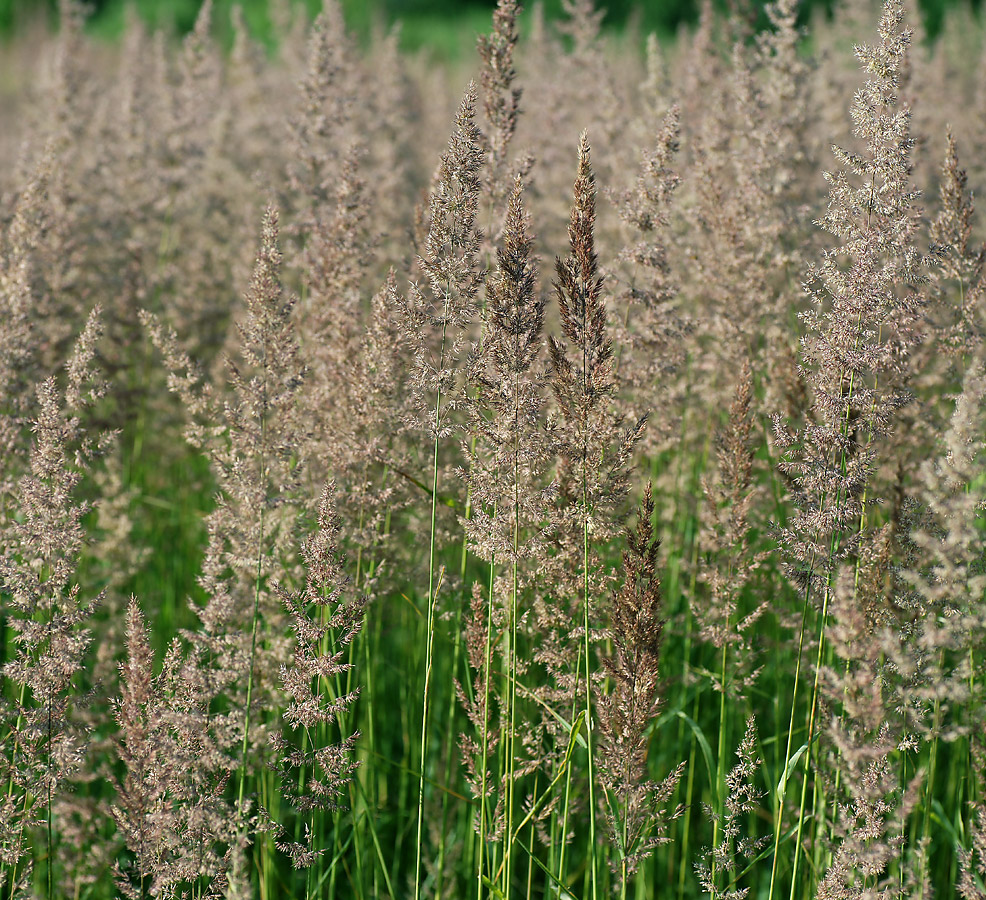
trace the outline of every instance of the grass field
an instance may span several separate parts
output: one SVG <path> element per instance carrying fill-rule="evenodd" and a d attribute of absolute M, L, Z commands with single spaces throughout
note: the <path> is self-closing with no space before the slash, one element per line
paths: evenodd
<path fill-rule="evenodd" d="M 929 45 L 912 10 L 859 2 L 801 32 L 794 0 L 768 7 L 769 29 L 755 33 L 752 15 L 712 13 L 672 43 L 605 29 L 591 0 L 543 22 L 501 0 L 472 55 L 441 66 L 382 31 L 362 36 L 335 5 L 315 19 L 271 16 L 264 41 L 218 3 L 181 40 L 134 19 L 109 43 L 67 2 L 58 34 L 30 28 L 9 40 L 0 72 L 0 358 L 0 898 L 675 898 L 798 900 L 986 899 L 986 623 L 983 509 L 986 505 L 986 235 L 974 202 L 986 179 L 986 44 L 978 17 L 958 9 Z"/>

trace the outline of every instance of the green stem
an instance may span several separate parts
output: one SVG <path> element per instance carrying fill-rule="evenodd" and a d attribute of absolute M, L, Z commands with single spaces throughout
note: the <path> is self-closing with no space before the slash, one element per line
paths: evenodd
<path fill-rule="evenodd" d="M 569 766 L 566 771 L 565 789 L 563 799 L 562 825 L 560 838 L 561 848 L 559 856 L 559 864 L 557 878 L 559 882 L 565 883 L 565 861 L 568 842 L 568 832 L 571 797 L 571 767 Z M 573 685 L 571 712 L 571 721 L 575 722 L 578 699 L 578 686 L 577 679 Z M 575 671 L 579 671 L 581 664 L 582 645 L 580 644 L 577 651 Z"/>
<path fill-rule="evenodd" d="M 423 814 L 428 742 L 428 731 L 430 704 L 430 686 L 433 658 L 434 620 L 436 601 L 435 569 L 437 522 L 437 505 L 439 474 L 439 432 L 442 394 L 440 383 L 436 390 L 436 399 L 433 425 L 434 430 L 429 551 L 429 584 L 426 629 L 425 677 L 423 687 L 420 750 L 420 767 L 417 810 L 414 899 L 421 900 L 421 874 L 423 851 Z M 448 314 L 448 294 L 446 294 L 446 314 L 443 318 L 439 373 L 444 372 Z"/>
<path fill-rule="evenodd" d="M 244 797 L 247 774 L 247 759 L 251 718 L 260 603 L 262 571 L 264 552 L 264 543 L 266 500 L 265 496 L 260 509 L 260 531 L 258 539 L 257 558 L 251 631 L 251 646 L 249 664 L 244 727 L 240 764 L 240 776 L 237 803 L 237 820 L 242 824 L 244 809 Z M 265 333 L 263 338 L 261 432 L 259 447 L 259 479 L 265 479 L 265 460 L 267 424 L 268 360 L 267 337 Z"/>
<path fill-rule="evenodd" d="M 725 764 L 726 750 L 726 692 L 725 688 L 726 682 L 727 649 L 728 644 L 724 642 L 722 647 L 721 668 L 718 742 L 717 749 L 716 798 L 716 814 L 713 820 L 713 848 L 718 848 L 719 834 L 725 813 L 725 786 L 726 768 Z M 716 855 L 712 853 L 711 878 L 713 885 L 716 885 L 717 871 Z M 728 617 L 726 631 L 729 633 Z"/>
<path fill-rule="evenodd" d="M 484 654 L 484 692 L 483 709 L 484 713 L 482 743 L 482 760 L 478 859 L 477 900 L 482 900 L 484 887 L 483 878 L 484 866 L 486 858 L 487 780 L 489 737 L 489 703 L 490 699 L 493 615 L 494 565 L 492 560 L 490 566 L 486 626 L 486 638 Z"/>

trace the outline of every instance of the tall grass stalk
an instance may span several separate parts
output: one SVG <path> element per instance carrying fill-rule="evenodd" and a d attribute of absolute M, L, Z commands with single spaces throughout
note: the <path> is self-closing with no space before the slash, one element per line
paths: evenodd
<path fill-rule="evenodd" d="M 475 298 L 483 277 L 475 268 L 480 239 L 475 223 L 480 185 L 478 175 L 483 162 L 479 132 L 475 124 L 476 85 L 470 84 L 461 102 L 447 152 L 443 155 L 436 186 L 430 197 L 428 234 L 419 264 L 428 280 L 432 303 L 437 306 L 440 335 L 437 366 L 433 371 L 425 362 L 418 374 L 417 390 L 434 393 L 431 420 L 421 423 L 425 432 L 431 435 L 429 558 L 424 673 L 421 701 L 420 769 L 418 787 L 415 860 L 415 900 L 420 899 L 424 835 L 423 826 L 426 775 L 427 771 L 436 604 L 442 576 L 437 571 L 437 517 L 442 437 L 451 393 L 462 388 L 455 381 L 456 352 L 460 333 L 473 319 Z M 410 338 L 420 345 L 427 337 L 420 332 L 429 320 L 429 300 L 413 285 L 415 304 L 409 324 Z"/>
<path fill-rule="evenodd" d="M 850 52 L 872 26 L 861 8 L 797 26 L 797 0 L 778 0 L 762 33 L 742 12 L 707 9 L 693 34 L 648 44 L 646 66 L 626 36 L 604 28 L 598 0 L 565 0 L 561 19 L 500 0 L 474 57 L 446 68 L 402 52 L 397 32 L 354 40 L 335 0 L 312 26 L 287 2 L 272 5 L 269 53 L 234 14 L 232 52 L 225 52 L 223 10 L 208 3 L 185 42 L 129 19 L 121 43 L 91 41 L 77 0 L 62 0 L 60 35 L 26 27 L 9 39 L 0 76 L 0 320 L 0 898 L 302 897 L 541 898 L 832 900 L 872 896 L 980 900 L 986 874 L 984 776 L 982 489 L 986 251 L 970 188 L 982 189 L 986 166 L 974 153 L 962 172 L 957 145 L 983 146 L 982 25 L 960 9 L 914 54 L 898 0 L 885 2 L 876 38 Z M 72 351 L 94 296 L 103 299 L 104 333 L 83 352 Z M 741 363 L 753 353 L 740 426 L 726 411 Z M 283 232 L 269 211 L 257 254 L 255 226 L 268 197 L 277 197 Z M 656 503 L 620 540 L 632 498 Z M 852 131 L 819 177 L 849 105 Z M 325 517 L 317 498 L 328 480 L 340 514 Z M 138 342 L 140 309 L 157 350 Z M 945 165 L 926 149 L 945 136 Z M 541 274 L 534 250 L 558 263 Z"/>

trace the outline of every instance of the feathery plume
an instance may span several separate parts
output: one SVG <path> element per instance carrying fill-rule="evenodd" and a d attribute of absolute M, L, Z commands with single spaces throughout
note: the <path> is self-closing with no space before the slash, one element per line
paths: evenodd
<path fill-rule="evenodd" d="M 202 716 L 200 739 L 210 745 L 189 777 L 198 782 L 197 796 L 206 798 L 208 789 L 238 770 L 238 796 L 233 820 L 242 827 L 246 823 L 248 760 L 268 743 L 261 713 L 279 690 L 274 675 L 285 658 L 286 646 L 280 635 L 283 615 L 268 582 L 292 571 L 298 512 L 297 492 L 301 466 L 297 395 L 305 377 L 294 332 L 294 299 L 283 290 L 279 280 L 278 213 L 269 207 L 263 221 L 261 244 L 246 297 L 246 314 L 239 328 L 239 359 L 227 359 L 227 385 L 200 387 L 194 364 L 179 346 L 176 337 L 148 314 L 143 317 L 170 371 L 169 385 L 199 419 L 190 421 L 188 439 L 206 449 L 220 490 L 215 509 L 207 518 L 209 541 L 200 579 L 209 601 L 197 611 L 202 630 L 183 632 L 191 650 L 182 674 L 189 686 L 188 713 Z M 243 877 L 240 856 L 247 840 L 244 832 L 237 840 L 233 878 Z M 213 716 L 210 710 L 219 697 L 232 704 L 236 712 Z"/>
<path fill-rule="evenodd" d="M 3 550 L 0 554 L 0 587 L 4 596 L 4 618 L 15 635 L 16 654 L 0 668 L 2 683 L 12 685 L 16 699 L 2 699 L 0 722 L 6 734 L 0 759 L 0 778 L 7 789 L 0 803 L 0 880 L 12 893 L 26 882 L 33 856 L 30 834 L 35 825 L 45 827 L 49 862 L 46 867 L 48 895 L 56 878 L 53 860 L 56 829 L 53 815 L 58 791 L 84 757 L 85 737 L 72 727 L 73 682 L 83 667 L 83 660 L 91 639 L 87 623 L 100 597 L 86 599 L 76 578 L 84 542 L 83 520 L 91 505 L 78 497 L 80 483 L 105 443 L 86 434 L 81 416 L 101 398 L 105 387 L 93 362 L 102 329 L 98 306 L 92 310 L 67 364 L 64 391 L 51 376 L 37 386 L 37 410 L 32 427 L 34 438 L 27 471 L 20 478 L 2 525 Z"/>
<path fill-rule="evenodd" d="M 480 35 L 476 43 L 482 63 L 480 82 L 483 93 L 483 107 L 489 130 L 487 138 L 489 157 L 484 187 L 492 206 L 506 199 L 511 187 L 507 172 L 509 151 L 517 126 L 522 90 L 515 86 L 516 74 L 513 63 L 514 52 L 518 39 L 518 18 L 522 8 L 516 0 L 498 0 L 497 7 L 493 14 L 493 29 L 491 35 Z"/>
<path fill-rule="evenodd" d="M 319 503 L 317 530 L 302 550 L 307 580 L 304 589 L 293 593 L 278 585 L 277 590 L 289 614 L 296 642 L 292 663 L 281 665 L 280 679 L 289 701 L 282 718 L 292 734 L 304 733 L 306 739 L 299 748 L 286 734 L 272 733 L 270 740 L 282 782 L 282 793 L 305 820 L 305 842 L 288 841 L 279 827 L 277 848 L 289 855 L 295 868 L 310 868 L 327 848 L 314 845 L 316 812 L 339 808 L 341 795 L 359 763 L 350 757 L 360 733 L 347 734 L 335 743 L 320 737 L 349 711 L 358 696 L 358 689 L 332 698 L 331 681 L 348 672 L 352 665 L 345 661 L 345 654 L 362 627 L 364 603 L 360 597 L 350 597 L 351 586 L 337 557 L 339 522 L 331 506 L 332 486 L 327 484 Z"/>
<path fill-rule="evenodd" d="M 839 566 L 861 553 L 868 505 L 872 504 L 878 439 L 889 432 L 896 413 L 906 402 L 907 355 L 918 339 L 918 317 L 924 298 L 919 288 L 926 279 L 927 262 L 915 245 L 918 211 L 914 205 L 919 193 L 911 184 L 909 109 L 898 103 L 898 89 L 911 33 L 903 29 L 901 0 L 886 0 L 880 22 L 878 44 L 856 48 L 857 57 L 871 77 L 854 98 L 851 109 L 856 137 L 864 143 L 864 153 L 832 148 L 843 169 L 825 176 L 830 185 L 828 209 L 818 224 L 840 240 L 839 248 L 824 253 L 820 266 L 809 267 L 805 286 L 814 306 L 802 315 L 806 328 L 802 357 L 813 399 L 808 423 L 794 435 L 775 418 L 775 435 L 784 455 L 779 469 L 790 478 L 796 510 L 778 534 L 793 579 L 803 591 L 803 610 L 798 655 L 799 671 L 812 609 L 816 611 L 818 642 L 807 724 L 809 746 L 816 733 L 823 654 Z M 792 877 L 797 880 L 813 752 L 806 752 Z M 775 823 L 775 856 L 771 887 L 776 885 L 781 814 Z M 798 686 L 795 682 L 786 758 L 790 758 Z M 851 608 L 853 600 L 848 597 L 842 607 Z"/>
<path fill-rule="evenodd" d="M 750 514 L 758 493 L 753 479 L 756 448 L 753 438 L 754 418 L 752 413 L 753 393 L 752 373 L 748 362 L 741 371 L 726 425 L 716 433 L 716 480 L 705 485 L 706 505 L 711 520 L 698 539 L 706 554 L 696 578 L 708 586 L 708 594 L 698 594 L 692 606 L 700 629 L 700 637 L 715 648 L 722 661 L 721 670 L 712 677 L 713 687 L 733 700 L 739 700 L 755 682 L 761 669 L 752 632 L 769 606 L 765 600 L 744 614 L 739 614 L 744 594 L 765 558 L 765 551 L 758 552 L 751 546 L 754 527 Z M 720 732 L 725 732 L 725 723 L 720 723 Z"/>
<path fill-rule="evenodd" d="M 620 290 L 614 301 L 623 310 L 613 327 L 619 347 L 617 366 L 623 402 L 636 407 L 637 414 L 646 411 L 652 424 L 642 442 L 642 450 L 650 457 L 660 446 L 658 442 L 666 439 L 672 425 L 670 410 L 676 407 L 678 388 L 674 375 L 686 359 L 684 337 L 692 329 L 689 320 L 676 309 L 677 284 L 669 261 L 670 209 L 681 179 L 673 167 L 680 148 L 680 111 L 676 104 L 666 112 L 652 149 L 644 151 L 634 187 L 615 197 L 619 216 L 633 233 L 619 256 L 626 269 L 619 278 Z"/>
<path fill-rule="evenodd" d="M 793 561 L 793 573 L 799 582 L 824 585 L 839 561 L 852 551 L 875 458 L 874 440 L 889 429 L 894 413 L 907 401 L 901 385 L 907 354 L 916 340 L 916 324 L 923 297 L 917 289 L 926 280 L 925 261 L 914 244 L 918 213 L 913 204 L 919 194 L 909 183 L 911 139 L 908 129 L 909 111 L 896 105 L 896 90 L 910 34 L 901 30 L 900 2 L 887 0 L 880 25 L 880 44 L 856 49 L 858 57 L 873 76 L 852 102 L 856 135 L 867 144 L 865 156 L 833 148 L 844 169 L 826 178 L 831 185 L 828 211 L 818 224 L 842 240 L 838 251 L 825 252 L 821 265 L 809 267 L 806 288 L 815 308 L 802 315 L 808 331 L 802 348 L 807 380 L 813 392 L 813 418 L 799 435 L 791 435 L 777 422 L 775 430 L 780 446 L 787 451 L 781 470 L 794 479 L 797 507 L 795 518 L 781 532 L 781 542 Z M 853 185 L 851 174 L 862 182 Z"/>
<path fill-rule="evenodd" d="M 515 821 L 515 782 L 536 764 L 518 762 L 518 675 L 527 667 L 520 657 L 518 640 L 527 611 L 521 607 L 536 582 L 535 564 L 545 548 L 543 531 L 550 501 L 547 469 L 552 459 L 550 438 L 546 430 L 543 391 L 544 373 L 538 359 L 542 349 L 546 298 L 538 290 L 538 273 L 528 215 L 523 204 L 523 179 L 517 174 L 509 200 L 495 270 L 487 277 L 482 343 L 476 348 L 468 373 L 475 392 L 470 404 L 470 440 L 463 445 L 468 464 L 470 515 L 461 520 L 467 538 L 476 555 L 489 564 L 489 597 L 481 610 L 474 600 L 466 638 L 474 679 L 474 700 L 465 700 L 465 692 L 458 688 L 479 736 L 460 739 L 480 807 L 477 822 L 481 846 L 506 827 L 508 842 L 512 841 Z M 492 654 L 503 633 L 506 638 L 502 656 L 507 686 L 499 698 L 501 721 L 496 726 L 491 719 L 491 698 L 498 691 L 491 678 Z M 503 745 L 505 757 L 499 795 L 489 824 L 486 817 L 487 797 L 493 793 L 496 778 L 488 770 L 494 747 Z"/>
<path fill-rule="evenodd" d="M 565 625 L 566 613 L 559 608 L 541 626 L 558 632 L 541 653 L 562 693 L 569 692 L 568 707 L 576 696 L 583 696 L 588 731 L 589 877 L 595 891 L 598 878 L 595 841 L 596 778 L 592 730 L 592 656 L 597 633 L 593 597 L 597 595 L 596 553 L 590 548 L 612 534 L 615 509 L 625 495 L 633 450 L 644 428 L 644 418 L 624 430 L 621 414 L 612 407 L 617 384 L 613 371 L 613 345 L 606 328 L 606 306 L 596 253 L 594 233 L 596 191 L 587 135 L 583 132 L 579 141 L 578 164 L 569 228 L 570 257 L 556 260 L 555 290 L 565 342 L 549 337 L 549 351 L 553 371 L 552 388 L 558 410 L 557 438 L 559 498 L 561 502 L 556 511 L 559 547 L 554 561 L 557 588 L 571 603 L 570 621 L 580 622 L 574 630 Z M 559 640 L 581 642 L 581 652 L 574 655 L 551 645 Z M 581 657 L 581 671 L 571 676 L 571 660 Z M 577 572 L 579 584 L 571 577 Z"/>
<path fill-rule="evenodd" d="M 756 787 L 755 780 L 760 763 L 756 753 L 757 732 L 755 717 L 748 718 L 743 740 L 735 753 L 739 760 L 726 776 L 726 795 L 721 814 L 708 807 L 706 811 L 716 824 L 717 839 L 707 853 L 707 860 L 695 865 L 703 889 L 714 900 L 744 900 L 750 889 L 735 886 L 739 876 L 738 857 L 753 860 L 770 839 L 742 836 L 743 817 L 758 810 L 763 792 Z M 726 886 L 721 885 L 725 878 Z"/>
<path fill-rule="evenodd" d="M 114 867 L 115 880 L 120 893 L 132 900 L 141 900 L 150 894 L 160 895 L 173 886 L 172 850 L 177 843 L 177 820 L 171 809 L 173 797 L 169 790 L 178 778 L 179 756 L 170 731 L 160 678 L 154 676 L 154 661 L 146 623 L 136 599 L 132 597 L 126 613 L 127 660 L 120 664 L 121 694 L 115 705 L 115 717 L 119 728 L 118 755 L 126 770 L 124 780 L 116 785 L 117 802 L 110 811 L 131 855 L 130 863 L 124 867 L 117 861 Z"/>
<path fill-rule="evenodd" d="M 611 691 L 598 697 L 600 740 L 600 781 L 607 794 L 608 819 L 612 840 L 618 852 L 610 864 L 619 879 L 620 896 L 626 896 L 627 882 L 657 845 L 668 841 L 667 822 L 682 813 L 680 808 L 669 813 L 665 809 L 686 765 L 682 762 L 660 784 L 647 779 L 647 729 L 660 711 L 660 651 L 664 624 L 657 555 L 659 545 L 653 534 L 654 504 L 649 483 L 639 508 L 636 528 L 626 530 L 626 548 L 623 553 L 624 583 L 613 599 L 610 630 L 615 653 L 602 662 L 613 683 Z"/>

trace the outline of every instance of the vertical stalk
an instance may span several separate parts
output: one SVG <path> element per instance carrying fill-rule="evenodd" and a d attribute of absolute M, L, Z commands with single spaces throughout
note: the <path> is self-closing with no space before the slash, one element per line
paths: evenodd
<path fill-rule="evenodd" d="M 798 692 L 804 655 L 804 642 L 807 626 L 810 592 L 807 588 L 803 600 L 802 620 L 799 637 L 797 659 L 792 688 L 791 708 L 784 756 L 782 760 L 785 790 L 778 793 L 775 818 L 773 859 L 767 900 L 773 900 L 774 892 L 777 882 L 780 840 L 782 831 L 783 805 L 788 782 L 787 769 L 791 756 Z"/>
<path fill-rule="evenodd" d="M 492 638 L 493 616 L 494 564 L 491 562 L 489 573 L 489 583 L 486 626 L 486 640 L 484 654 L 484 708 L 480 811 L 480 825 L 478 854 L 477 900 L 483 900 L 483 875 L 486 856 L 486 828 L 487 810 L 486 806 L 489 729 L 489 706 L 491 679 Z"/>
<path fill-rule="evenodd" d="M 583 564 L 583 619 L 584 639 L 586 739 L 588 770 L 589 842 L 588 861 L 590 888 L 590 896 L 596 899 L 598 891 L 596 863 L 596 821 L 595 772 L 592 735 L 593 727 L 591 712 L 592 687 L 591 678 L 591 650 L 589 605 L 590 601 L 589 578 L 589 525 L 590 517 L 588 487 L 588 435 L 589 355 L 585 335 L 588 329 L 588 303 L 581 303 L 582 325 L 582 377 L 583 383 L 582 486 Z"/>
<path fill-rule="evenodd" d="M 263 545 L 265 528 L 266 496 L 266 485 L 264 485 L 265 494 L 260 510 L 260 531 L 258 541 L 251 634 L 251 638 L 244 729 L 241 751 L 239 788 L 237 802 L 237 818 L 242 824 L 245 786 L 247 775 L 246 767 L 251 719 L 255 661 L 259 620 L 259 612 L 263 558 L 264 554 Z M 265 476 L 265 458 L 267 423 L 268 385 L 268 358 L 267 333 L 264 329 L 262 368 L 262 402 L 261 435 L 259 451 L 259 477 L 263 480 Z"/>
<path fill-rule="evenodd" d="M 506 895 L 510 895 L 515 791 L 514 787 L 516 750 L 514 744 L 516 725 L 517 630 L 518 594 L 518 560 L 520 535 L 519 456 L 520 403 L 519 394 L 519 376 L 515 369 L 514 377 L 513 406 L 514 419 L 513 432 L 513 507 L 511 593 L 509 620 L 508 670 L 508 732 L 506 741 L 507 753 L 506 789 L 507 793 L 507 841 L 505 849 L 504 883 L 503 887 Z M 515 348 L 515 359 L 519 358 L 519 348 Z"/>
<path fill-rule="evenodd" d="M 420 748 L 420 765 L 416 830 L 415 880 L 414 899 L 421 900 L 421 879 L 424 793 L 428 743 L 428 731 L 430 704 L 430 687 L 433 659 L 434 617 L 436 601 L 435 574 L 437 503 L 439 476 L 439 432 L 442 394 L 440 382 L 436 389 L 432 475 L 432 486 L 429 550 L 429 582 L 426 629 L 425 677 L 422 698 L 422 714 Z M 444 371 L 448 320 L 449 297 L 451 290 L 450 285 L 446 292 L 439 367 L 438 372 Z"/>
<path fill-rule="evenodd" d="M 725 792 L 726 718 L 726 673 L 728 644 L 724 642 L 722 647 L 718 738 L 717 753 L 716 791 L 716 815 L 713 820 L 713 849 L 718 847 L 720 825 L 725 812 Z M 715 885 L 717 874 L 716 853 L 712 853 L 711 866 L 711 880 Z"/>
<path fill-rule="evenodd" d="M 562 828 L 560 838 L 561 849 L 559 855 L 558 880 L 564 884 L 565 878 L 565 862 L 568 840 L 567 842 L 571 797 L 571 766 L 567 764 L 565 787 L 563 799 Z M 576 678 L 573 687 L 572 696 L 571 719 L 573 725 L 576 719 L 578 702 L 578 678 Z M 583 646 L 579 644 L 575 668 L 576 674 L 580 671 Z"/>

